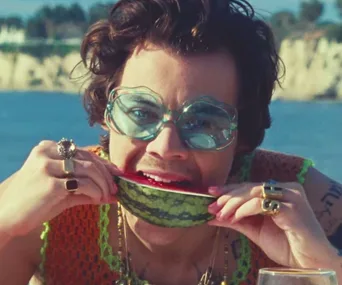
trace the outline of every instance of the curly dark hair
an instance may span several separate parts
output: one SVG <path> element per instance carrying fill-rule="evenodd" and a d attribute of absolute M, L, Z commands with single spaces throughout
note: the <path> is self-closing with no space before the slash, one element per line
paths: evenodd
<path fill-rule="evenodd" d="M 266 130 L 271 124 L 269 105 L 275 85 L 279 80 L 279 70 L 281 61 L 277 53 L 271 28 L 263 21 L 257 18 L 253 8 L 246 0 L 119 0 L 111 10 L 107 20 L 100 21 L 91 26 L 84 38 L 81 48 L 81 55 L 84 65 L 89 69 L 91 76 L 91 81 L 84 95 L 84 105 L 89 117 L 89 122 L 92 127 L 95 123 L 102 124 L 109 91 L 120 84 L 121 76 L 126 62 L 137 46 L 141 44 L 148 43 L 167 48 L 182 56 L 211 53 L 224 49 L 230 52 L 236 61 L 239 81 L 238 109 L 239 115 L 238 127 L 239 135 L 238 145 L 243 147 L 246 152 L 252 151 L 262 143 Z M 101 144 L 108 152 L 109 135 L 102 137 Z"/>

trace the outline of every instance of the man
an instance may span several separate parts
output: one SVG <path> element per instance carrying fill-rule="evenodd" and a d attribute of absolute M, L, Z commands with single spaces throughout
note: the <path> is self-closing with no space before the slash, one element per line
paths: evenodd
<path fill-rule="evenodd" d="M 307 268 L 327 267 L 335 270 L 341 283 L 341 259 L 324 234 L 334 237 L 342 214 L 337 210 L 342 190 L 341 185 L 329 179 L 313 168 L 309 161 L 300 158 L 257 150 L 270 123 L 268 106 L 278 75 L 278 59 L 270 29 L 264 22 L 255 19 L 252 7 L 246 1 L 200 1 L 150 0 L 134 1 L 122 0 L 115 5 L 108 21 L 98 23 L 91 27 L 82 44 L 81 54 L 85 63 L 89 63 L 92 79 L 84 97 L 91 124 L 98 123 L 110 134 L 102 140 L 102 148 L 77 149 L 72 141 L 64 140 L 58 142 L 44 141 L 34 148 L 22 168 L 0 185 L 0 283 L 25 285 L 32 275 L 48 284 L 215 284 L 232 282 L 236 284 L 255 284 L 258 268 L 273 265 Z M 217 218 L 208 223 L 188 228 L 166 228 L 153 225 L 116 205 L 117 188 L 112 177 L 128 172 L 146 176 L 166 184 L 170 182 L 204 188 L 218 198 L 207 210 Z M 279 196 L 267 191 L 273 186 L 280 190 Z M 271 178 L 275 184 L 264 185 Z"/>

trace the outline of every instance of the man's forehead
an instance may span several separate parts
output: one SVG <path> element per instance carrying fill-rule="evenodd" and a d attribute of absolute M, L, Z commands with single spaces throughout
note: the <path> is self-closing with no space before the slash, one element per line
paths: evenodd
<path fill-rule="evenodd" d="M 203 95 L 213 96 L 217 99 L 226 103 L 234 105 L 237 94 L 237 73 L 234 61 L 225 54 L 221 53 L 185 57 L 172 54 L 167 50 L 160 48 L 154 48 L 152 49 L 142 49 L 134 53 L 128 61 L 123 71 L 121 85 L 131 87 L 140 86 L 147 86 L 159 94 L 161 94 L 165 101 L 173 107 L 177 106 L 186 99 Z"/>

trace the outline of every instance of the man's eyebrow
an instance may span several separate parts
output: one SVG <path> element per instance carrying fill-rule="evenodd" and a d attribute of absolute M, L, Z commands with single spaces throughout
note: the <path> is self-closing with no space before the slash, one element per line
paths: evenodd
<path fill-rule="evenodd" d="M 134 100 L 132 101 L 139 103 L 147 105 L 151 107 L 160 108 L 161 104 L 161 103 L 151 101 L 141 97 L 136 97 L 132 99 Z"/>
<path fill-rule="evenodd" d="M 206 104 L 206 106 L 200 106 L 202 107 L 198 110 L 201 112 L 206 112 L 208 114 L 213 115 L 219 117 L 227 117 L 227 112 L 220 108 L 220 107 L 209 104 Z M 217 112 L 211 112 L 215 110 L 219 111 Z"/>

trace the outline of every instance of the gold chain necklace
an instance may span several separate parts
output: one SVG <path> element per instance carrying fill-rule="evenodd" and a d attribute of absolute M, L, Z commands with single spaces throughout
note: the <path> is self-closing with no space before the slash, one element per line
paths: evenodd
<path fill-rule="evenodd" d="M 131 256 L 128 250 L 127 239 L 126 222 L 125 222 L 121 206 L 121 205 L 118 201 L 117 205 L 118 219 L 117 223 L 118 235 L 118 253 L 120 261 L 119 279 L 113 284 L 118 285 L 153 285 L 148 282 L 140 280 L 136 275 L 131 268 Z M 217 227 L 216 235 L 212 253 L 211 254 L 209 265 L 207 269 L 202 276 L 198 284 L 196 285 L 213 285 L 212 276 L 218 249 L 218 243 L 219 239 L 220 227 Z M 223 279 L 220 285 L 228 285 L 228 246 L 225 242 L 224 247 L 224 272 Z M 124 250 L 126 254 L 124 255 Z"/>

